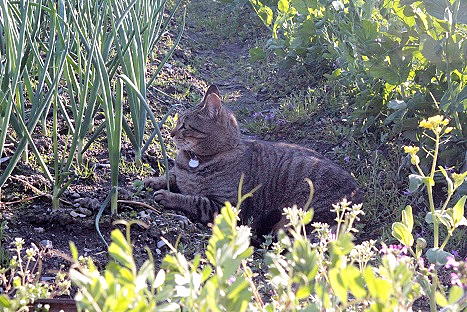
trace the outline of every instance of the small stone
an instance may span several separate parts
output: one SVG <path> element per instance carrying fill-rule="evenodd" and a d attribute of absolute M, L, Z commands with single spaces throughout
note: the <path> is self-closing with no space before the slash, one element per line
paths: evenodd
<path fill-rule="evenodd" d="M 98 210 L 100 208 L 101 204 L 98 199 L 92 199 L 90 202 L 90 203 L 88 207 L 89 208 L 92 210 Z"/>
<path fill-rule="evenodd" d="M 86 216 L 86 215 L 78 213 L 74 211 L 72 211 L 71 210 L 70 215 L 75 218 L 79 217 L 80 218 L 85 218 Z"/>
<path fill-rule="evenodd" d="M 160 240 L 157 244 L 157 248 L 159 249 L 167 244 L 162 240 Z"/>
<path fill-rule="evenodd" d="M 88 209 L 83 207 L 80 207 L 76 210 L 80 213 L 86 216 L 90 216 L 92 215 L 92 211 Z"/>
<path fill-rule="evenodd" d="M 143 219 L 148 218 L 150 218 L 150 214 L 143 210 L 144 211 L 140 211 L 139 216 L 139 217 Z"/>
<path fill-rule="evenodd" d="M 76 192 L 72 192 L 69 194 L 70 198 L 75 199 L 80 198 L 80 194 Z"/>
<path fill-rule="evenodd" d="M 39 279 L 42 281 L 46 282 L 55 280 L 55 277 L 51 276 L 43 276 Z"/>
<path fill-rule="evenodd" d="M 40 227 L 36 227 L 35 229 L 34 227 L 34 231 L 37 233 L 44 233 L 45 232 L 44 228 Z"/>
<path fill-rule="evenodd" d="M 0 164 L 9 160 L 11 158 L 9 157 L 4 157 L 0 158 Z"/>
<path fill-rule="evenodd" d="M 162 253 L 160 249 L 155 249 L 155 250 L 158 255 L 162 255 L 160 254 Z"/>
<path fill-rule="evenodd" d="M 40 245 L 45 248 L 51 249 L 53 248 L 53 244 L 52 241 L 48 240 L 42 240 L 41 242 L 40 240 Z"/>
<path fill-rule="evenodd" d="M 73 207 L 77 208 L 80 207 L 80 203 L 75 203 L 74 202 Z"/>

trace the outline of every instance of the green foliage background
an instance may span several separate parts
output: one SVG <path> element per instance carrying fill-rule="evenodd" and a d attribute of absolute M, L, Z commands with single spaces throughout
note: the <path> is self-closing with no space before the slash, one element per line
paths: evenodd
<path fill-rule="evenodd" d="M 440 114 L 454 119 L 456 129 L 441 157 L 450 165 L 459 164 L 465 161 L 467 94 L 467 40 L 467 2 L 460 0 L 455 1 L 433 0 L 415 1 L 411 0 L 395 1 L 372 0 L 368 1 L 348 0 L 341 1 L 317 0 L 308 1 L 298 0 L 265 1 L 250 0 L 259 17 L 270 30 L 272 36 L 264 48 L 255 48 L 250 51 L 252 59 L 262 59 L 268 51 L 276 55 L 280 66 L 287 68 L 298 64 L 317 74 L 324 72 L 323 78 L 335 85 L 339 85 L 353 96 L 353 117 L 360 125 L 355 135 L 377 128 L 390 129 L 388 139 L 398 136 L 416 142 L 420 133 L 416 126 L 420 118 Z"/>

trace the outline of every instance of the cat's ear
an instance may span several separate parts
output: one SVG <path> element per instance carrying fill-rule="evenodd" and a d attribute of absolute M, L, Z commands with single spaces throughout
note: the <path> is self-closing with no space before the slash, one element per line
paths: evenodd
<path fill-rule="evenodd" d="M 201 101 L 200 105 L 202 108 L 205 104 L 207 97 L 211 94 L 215 94 L 219 97 L 220 97 L 220 93 L 218 87 L 215 85 L 210 85 L 205 93 L 205 94 L 202 101 Z"/>
<path fill-rule="evenodd" d="M 204 96 L 204 99 L 206 99 L 208 95 L 212 94 L 216 94 L 219 98 L 220 96 L 220 92 L 217 86 L 215 85 L 210 85 L 207 90 Z"/>
<path fill-rule="evenodd" d="M 204 111 L 208 114 L 210 118 L 212 118 L 216 117 L 219 113 L 222 107 L 222 105 L 220 97 L 215 93 L 213 93 L 206 95 L 204 102 L 203 111 Z"/>

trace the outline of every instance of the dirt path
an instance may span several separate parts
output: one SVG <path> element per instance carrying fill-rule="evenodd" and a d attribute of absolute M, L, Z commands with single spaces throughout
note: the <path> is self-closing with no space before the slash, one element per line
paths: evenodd
<path fill-rule="evenodd" d="M 171 77 L 164 77 L 163 84 L 170 90 L 179 92 L 192 105 L 196 105 L 209 84 L 216 84 L 219 88 L 226 105 L 234 111 L 240 123 L 243 134 L 276 141 L 286 141 L 309 147 L 326 154 L 331 151 L 336 142 L 329 141 L 321 135 L 327 119 L 326 113 L 315 120 L 297 123 L 286 121 L 277 114 L 280 106 L 291 96 L 290 105 L 297 105 L 302 99 L 294 102 L 293 95 L 306 87 L 312 80 L 306 74 L 287 69 L 278 69 L 276 65 L 277 60 L 269 54 L 265 60 L 253 62 L 250 58 L 250 49 L 264 46 L 271 34 L 247 3 L 240 5 L 224 4 L 220 1 L 211 1 L 191 0 L 187 6 L 187 22 L 185 31 L 175 57 L 170 61 L 184 73 L 179 80 L 176 75 Z M 186 88 L 197 95 L 186 94 Z M 176 87 L 182 83 L 184 87 Z M 188 74 L 187 69 L 192 69 Z"/>
<path fill-rule="evenodd" d="M 230 108 L 246 117 L 253 111 L 258 111 L 261 104 L 261 95 L 254 89 L 257 85 L 251 83 L 252 77 L 248 77 L 253 65 L 249 61 L 249 49 L 255 46 L 258 34 L 268 36 L 262 24 L 247 5 L 237 6 L 227 6 L 219 2 L 194 0 L 187 5 L 187 24 L 179 49 L 189 54 L 189 63 L 194 70 L 194 75 L 205 83 L 201 88 L 211 84 L 216 84 L 219 88 L 225 101 Z"/>

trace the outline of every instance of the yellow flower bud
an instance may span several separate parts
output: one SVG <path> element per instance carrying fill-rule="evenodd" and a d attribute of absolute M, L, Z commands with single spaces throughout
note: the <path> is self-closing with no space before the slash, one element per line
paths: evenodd
<path fill-rule="evenodd" d="M 419 127 L 429 129 L 436 133 L 441 133 L 442 129 L 442 127 L 447 125 L 449 124 L 449 120 L 441 115 L 434 115 L 436 116 L 429 117 L 428 120 L 424 119 L 419 123 Z"/>
<path fill-rule="evenodd" d="M 412 155 L 414 155 L 419 151 L 419 147 L 413 146 L 404 146 L 403 148 L 405 153 Z"/>
<path fill-rule="evenodd" d="M 454 128 L 452 127 L 448 127 L 446 128 L 444 133 L 447 134 L 451 132 Z"/>
<path fill-rule="evenodd" d="M 424 128 L 431 129 L 432 127 L 431 123 L 424 119 L 425 120 L 420 121 L 419 126 L 420 128 Z"/>
<path fill-rule="evenodd" d="M 411 163 L 416 166 L 417 165 L 420 163 L 420 160 L 418 156 L 414 154 L 411 154 Z"/>

